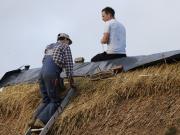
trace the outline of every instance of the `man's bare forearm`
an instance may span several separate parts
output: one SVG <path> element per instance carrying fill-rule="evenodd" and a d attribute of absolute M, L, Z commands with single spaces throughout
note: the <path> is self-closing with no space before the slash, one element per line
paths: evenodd
<path fill-rule="evenodd" d="M 109 42 L 107 41 L 102 38 L 101 40 L 101 44 L 107 44 Z"/>
<path fill-rule="evenodd" d="M 104 34 L 101 40 L 101 44 L 107 44 L 109 41 L 109 33 L 104 33 Z"/>

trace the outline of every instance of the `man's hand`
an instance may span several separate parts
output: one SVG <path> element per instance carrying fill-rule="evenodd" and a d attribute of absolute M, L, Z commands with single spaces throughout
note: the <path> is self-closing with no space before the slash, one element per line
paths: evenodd
<path fill-rule="evenodd" d="M 105 44 L 103 40 L 104 39 L 101 39 L 101 43 L 102 45 Z"/>
<path fill-rule="evenodd" d="M 74 80 L 71 76 L 70 78 L 69 76 L 68 81 L 70 85 L 70 87 L 75 88 Z"/>

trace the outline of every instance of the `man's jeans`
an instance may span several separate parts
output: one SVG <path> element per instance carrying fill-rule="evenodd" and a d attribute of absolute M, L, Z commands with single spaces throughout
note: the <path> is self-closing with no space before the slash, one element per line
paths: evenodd
<path fill-rule="evenodd" d="M 105 52 L 98 54 L 91 59 L 91 62 L 95 62 L 100 61 L 110 60 L 119 58 L 126 57 L 126 54 L 108 54 Z"/>
<path fill-rule="evenodd" d="M 40 84 L 39 82 L 41 94 L 43 99 L 42 103 L 38 106 L 35 116 L 39 119 L 45 124 L 46 124 L 55 112 L 60 104 L 62 100 L 60 97 L 60 93 L 64 88 L 64 83 L 62 78 L 60 78 L 59 74 L 52 74 L 42 73 L 40 77 Z"/>

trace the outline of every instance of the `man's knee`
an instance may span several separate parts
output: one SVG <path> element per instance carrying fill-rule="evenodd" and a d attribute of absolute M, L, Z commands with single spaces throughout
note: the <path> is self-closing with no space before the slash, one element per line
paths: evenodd
<path fill-rule="evenodd" d="M 95 62 L 96 60 L 96 58 L 94 56 L 91 60 L 91 62 Z"/>
<path fill-rule="evenodd" d="M 91 59 L 91 62 L 95 62 L 100 61 L 104 54 L 105 53 L 101 53 L 96 55 Z"/>

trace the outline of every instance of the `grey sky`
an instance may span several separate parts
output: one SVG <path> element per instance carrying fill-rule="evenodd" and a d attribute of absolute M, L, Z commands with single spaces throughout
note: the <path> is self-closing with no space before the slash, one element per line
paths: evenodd
<path fill-rule="evenodd" d="M 125 25 L 127 32 L 127 55 L 131 56 L 134 55 L 140 55 L 180 49 L 180 16 L 178 15 L 180 12 L 180 0 L 100 0 L 96 1 L 78 0 L 24 0 L 1 0 L 0 11 L 0 54 L 1 60 L 0 73 L 0 77 L 7 71 L 17 68 L 25 64 L 30 64 L 31 68 L 40 67 L 44 49 L 46 45 L 56 41 L 56 37 L 59 32 L 65 32 L 69 34 L 73 40 L 73 44 L 71 47 L 74 59 L 76 57 L 83 56 L 88 62 L 91 57 L 98 53 L 102 52 L 102 48 L 100 44 L 100 39 L 103 32 L 104 24 L 101 19 L 101 9 L 106 6 L 110 6 L 114 8 L 116 12 L 116 19 L 123 23 Z"/>

